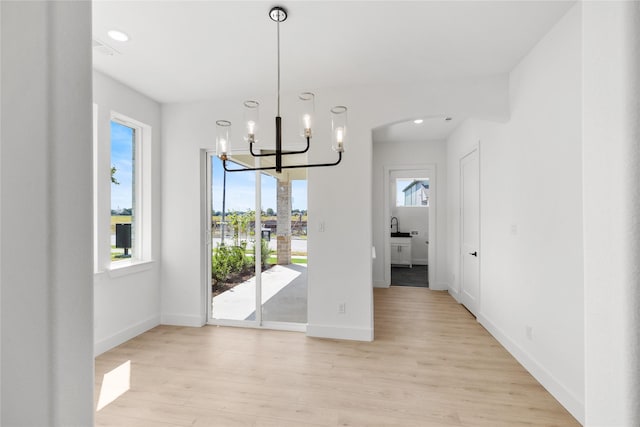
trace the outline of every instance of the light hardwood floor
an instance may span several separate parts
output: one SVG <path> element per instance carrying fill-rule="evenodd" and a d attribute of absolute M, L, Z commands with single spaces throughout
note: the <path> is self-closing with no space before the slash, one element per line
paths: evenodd
<path fill-rule="evenodd" d="M 367 343 L 308 338 L 302 333 L 219 327 L 192 328 L 160 326 L 96 358 L 96 403 L 104 374 L 128 361 L 131 365 L 130 390 L 96 413 L 96 426 L 367 426 L 517 426 L 521 425 L 558 426 L 579 425 L 576 420 L 475 321 L 470 314 L 447 294 L 422 288 L 392 287 L 375 290 L 375 342 Z"/>

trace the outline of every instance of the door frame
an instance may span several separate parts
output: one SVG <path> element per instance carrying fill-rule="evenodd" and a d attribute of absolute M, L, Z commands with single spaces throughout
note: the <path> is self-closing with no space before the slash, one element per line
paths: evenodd
<path fill-rule="evenodd" d="M 201 269 L 204 302 L 202 315 L 206 324 L 220 326 L 228 326 L 301 332 L 306 332 L 307 324 L 287 322 L 267 321 L 262 320 L 262 304 L 261 300 L 262 282 L 262 271 L 260 262 L 256 262 L 256 291 L 255 300 L 256 320 L 216 319 L 211 317 L 212 304 L 211 273 L 212 233 L 210 211 L 212 204 L 211 188 L 212 184 L 212 160 L 216 155 L 215 150 L 202 150 L 201 156 L 203 175 L 201 181 L 201 214 L 202 218 Z M 256 170 L 256 187 L 254 206 L 261 206 L 261 172 Z M 256 228 L 261 227 L 261 209 L 255 209 L 256 215 L 255 220 Z M 256 245 L 255 252 L 256 259 L 260 259 L 260 247 Z M 256 158 L 256 167 L 259 167 L 260 158 Z"/>
<path fill-rule="evenodd" d="M 479 141 L 471 147 L 460 156 L 458 160 L 459 172 L 459 181 L 460 183 L 459 192 L 459 260 L 458 270 L 460 280 L 459 295 L 459 300 L 460 304 L 464 305 L 464 261 L 463 226 L 464 222 L 463 215 L 463 196 L 464 198 L 463 187 L 464 183 L 463 178 L 463 171 L 462 164 L 463 160 L 475 152 L 477 157 L 478 173 L 477 179 L 478 181 L 478 237 L 477 250 L 479 254 L 478 261 L 478 275 L 477 279 L 478 285 L 478 293 L 476 299 L 475 307 L 470 308 L 465 306 L 477 319 L 480 315 L 481 299 L 482 290 L 481 283 L 481 232 L 481 185 L 480 141 Z"/>
<path fill-rule="evenodd" d="M 383 216 L 386 232 L 383 233 L 384 257 L 384 283 L 385 287 L 389 287 L 391 283 L 391 272 L 390 231 L 388 227 L 391 219 L 390 182 L 392 173 L 397 172 L 411 172 L 417 176 L 423 176 L 429 179 L 430 202 L 428 212 L 429 217 L 428 220 L 429 238 L 428 251 L 428 283 L 430 289 L 439 289 L 435 282 L 437 267 L 437 199 L 437 170 L 435 162 L 426 164 L 410 165 L 385 165 L 384 170 L 383 196 L 384 198 L 384 216 Z"/>

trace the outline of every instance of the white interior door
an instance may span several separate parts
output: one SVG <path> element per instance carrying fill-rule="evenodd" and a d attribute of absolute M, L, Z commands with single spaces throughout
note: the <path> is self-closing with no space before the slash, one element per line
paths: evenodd
<path fill-rule="evenodd" d="M 460 160 L 461 178 L 461 301 L 470 312 L 476 316 L 479 309 L 480 286 L 479 273 L 479 240 L 480 234 L 479 217 L 480 213 L 479 206 L 479 162 L 477 148 Z"/>

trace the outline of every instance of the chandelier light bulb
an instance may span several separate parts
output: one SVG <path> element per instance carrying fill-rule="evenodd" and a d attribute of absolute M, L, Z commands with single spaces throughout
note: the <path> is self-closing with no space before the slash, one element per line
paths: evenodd
<path fill-rule="evenodd" d="M 331 109 L 332 141 L 332 149 L 337 152 L 344 153 L 344 145 L 346 136 L 347 114 L 347 108 L 343 106 L 336 106 Z"/>
<path fill-rule="evenodd" d="M 251 144 L 257 141 L 256 136 L 258 124 L 259 114 L 259 103 L 256 101 L 250 100 L 244 102 L 244 119 L 246 127 L 246 135 L 244 139 Z"/>
<path fill-rule="evenodd" d="M 301 108 L 300 135 L 305 138 L 311 138 L 312 134 L 311 130 L 312 126 L 314 111 L 314 101 L 315 95 L 310 92 L 304 92 L 299 95 L 299 99 L 301 104 Z"/>
<path fill-rule="evenodd" d="M 216 155 L 221 159 L 226 161 L 228 154 L 230 154 L 230 138 L 231 122 L 224 120 L 217 120 L 216 123 L 216 129 L 217 133 L 216 142 Z"/>

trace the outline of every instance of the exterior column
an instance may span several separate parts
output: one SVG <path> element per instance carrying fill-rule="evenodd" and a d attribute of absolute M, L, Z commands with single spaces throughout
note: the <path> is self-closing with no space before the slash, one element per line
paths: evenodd
<path fill-rule="evenodd" d="M 279 181 L 277 187 L 277 265 L 286 265 L 291 264 L 291 211 L 292 207 L 291 198 L 291 181 Z"/>

